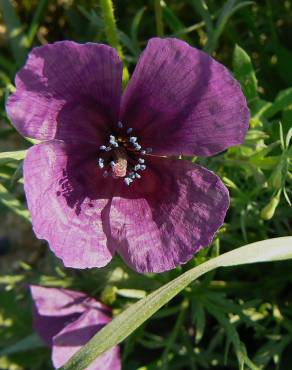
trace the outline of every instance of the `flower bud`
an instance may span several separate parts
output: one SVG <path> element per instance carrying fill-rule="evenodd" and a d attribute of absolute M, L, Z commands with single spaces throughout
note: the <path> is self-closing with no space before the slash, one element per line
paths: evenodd
<path fill-rule="evenodd" d="M 280 200 L 280 196 L 281 192 L 279 191 L 276 196 L 273 197 L 270 201 L 262 210 L 260 214 L 260 217 L 264 220 L 271 220 L 274 215 L 276 209 L 278 205 Z"/>
<path fill-rule="evenodd" d="M 277 190 L 281 188 L 282 182 L 282 163 L 279 163 L 273 171 L 268 181 L 270 185 L 271 185 L 273 189 Z"/>

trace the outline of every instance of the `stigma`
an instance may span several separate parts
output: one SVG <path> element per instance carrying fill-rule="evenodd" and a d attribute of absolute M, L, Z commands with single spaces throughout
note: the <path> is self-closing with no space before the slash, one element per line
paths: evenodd
<path fill-rule="evenodd" d="M 129 186 L 135 179 L 141 179 L 141 172 L 145 171 L 147 167 L 144 156 L 152 151 L 151 147 L 144 149 L 140 144 L 137 136 L 133 135 L 133 128 L 126 128 L 120 120 L 117 124 L 117 129 L 115 135 L 111 134 L 109 137 L 108 142 L 99 147 L 99 154 L 97 161 L 98 166 L 103 172 L 103 176 L 107 178 L 110 174 L 115 179 L 123 179 L 125 185 Z"/>

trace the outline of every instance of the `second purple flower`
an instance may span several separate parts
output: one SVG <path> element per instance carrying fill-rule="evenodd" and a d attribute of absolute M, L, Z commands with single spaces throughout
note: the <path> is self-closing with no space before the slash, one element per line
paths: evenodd
<path fill-rule="evenodd" d="M 35 285 L 31 285 L 30 289 L 33 301 L 33 307 L 34 311 L 33 320 L 33 325 L 35 330 L 46 344 L 52 348 L 52 361 L 55 368 L 60 368 L 84 345 L 100 330 L 111 320 L 111 312 L 110 308 L 81 292 L 60 288 L 49 288 Z M 85 370 L 121 370 L 121 363 L 119 347 L 115 346 L 98 357 Z"/>
<path fill-rule="evenodd" d="M 141 272 L 159 272 L 171 269 L 186 262 L 201 248 L 210 244 L 215 233 L 222 224 L 229 204 L 228 192 L 221 180 L 213 173 L 197 165 L 172 158 L 182 154 L 192 156 L 210 156 L 242 142 L 248 127 L 249 113 L 241 88 L 225 67 L 206 54 L 179 40 L 154 38 L 150 40 L 138 63 L 124 94 L 121 87 L 122 65 L 114 49 L 102 44 L 81 44 L 65 41 L 33 49 L 26 64 L 16 77 L 16 92 L 8 99 L 7 112 L 15 126 L 22 135 L 44 141 L 30 149 L 24 163 L 25 191 L 35 233 L 40 238 L 46 239 L 54 253 L 63 260 L 65 266 L 79 268 L 106 266 L 116 252 L 135 270 Z"/>

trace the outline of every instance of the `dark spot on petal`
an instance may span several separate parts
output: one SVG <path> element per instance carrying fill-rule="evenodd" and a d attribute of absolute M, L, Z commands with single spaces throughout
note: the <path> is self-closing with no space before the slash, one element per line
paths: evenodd
<path fill-rule="evenodd" d="M 88 206 L 92 208 L 95 206 L 91 203 L 89 203 Z"/>
<path fill-rule="evenodd" d="M 181 52 L 178 50 L 177 50 L 174 56 L 174 60 L 177 61 L 179 60 L 181 56 Z"/>
<path fill-rule="evenodd" d="M 56 193 L 57 196 L 60 196 L 61 194 L 60 190 L 59 192 L 58 190 Z"/>
<path fill-rule="evenodd" d="M 209 112 L 211 115 L 215 115 L 215 114 L 219 113 L 220 107 L 220 106 L 216 101 L 212 101 L 211 103 L 210 101 L 208 108 Z"/>

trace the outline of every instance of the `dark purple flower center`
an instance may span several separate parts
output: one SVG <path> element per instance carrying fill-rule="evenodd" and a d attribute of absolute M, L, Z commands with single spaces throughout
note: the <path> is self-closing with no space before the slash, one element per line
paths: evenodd
<path fill-rule="evenodd" d="M 151 148 L 143 149 L 139 143 L 137 137 L 132 135 L 133 129 L 131 128 L 126 129 L 120 120 L 117 125 L 118 129 L 116 135 L 110 135 L 109 137 L 108 144 L 100 146 L 100 151 L 98 159 L 98 164 L 99 168 L 104 170 L 103 175 L 105 178 L 111 174 L 114 179 L 123 178 L 126 185 L 130 185 L 135 179 L 141 179 L 141 171 L 146 170 L 145 155 L 150 153 L 152 150 Z"/>

